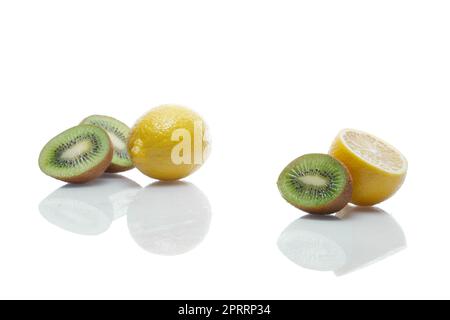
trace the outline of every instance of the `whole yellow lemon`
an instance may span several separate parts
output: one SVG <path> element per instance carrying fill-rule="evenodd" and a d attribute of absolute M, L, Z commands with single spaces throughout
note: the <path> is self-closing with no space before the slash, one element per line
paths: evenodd
<path fill-rule="evenodd" d="M 210 143 L 207 126 L 203 119 L 196 113 L 188 108 L 176 105 L 162 105 L 151 110 L 137 121 L 131 131 L 128 143 L 128 152 L 135 166 L 143 173 L 152 178 L 169 181 L 181 179 L 188 176 L 199 168 L 204 162 L 208 156 L 210 147 Z"/>

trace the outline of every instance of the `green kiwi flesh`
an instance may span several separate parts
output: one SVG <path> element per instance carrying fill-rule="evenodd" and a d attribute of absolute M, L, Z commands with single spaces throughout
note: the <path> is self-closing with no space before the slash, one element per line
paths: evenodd
<path fill-rule="evenodd" d="M 126 171 L 132 169 L 134 166 L 128 154 L 127 148 L 127 144 L 130 132 L 130 128 L 122 122 L 112 117 L 100 115 L 93 115 L 84 119 L 81 123 L 95 126 L 101 128 L 106 131 L 112 143 L 114 150 L 112 162 L 106 171 L 114 173 Z"/>
<path fill-rule="evenodd" d="M 94 179 L 103 174 L 106 169 L 110 164 L 113 156 L 113 148 L 109 137 L 105 131 L 97 127 L 88 125 L 79 125 L 63 132 L 52 139 L 45 145 L 40 154 L 39 159 L 39 166 L 42 172 L 56 179 L 72 183 L 83 183 Z"/>
<path fill-rule="evenodd" d="M 352 193 L 352 183 L 351 176 L 345 166 L 335 158 L 325 154 L 309 154 L 298 158 L 291 162 L 281 173 L 278 180 L 278 187 L 280 192 L 284 199 L 294 206 L 309 213 L 318 214 L 331 214 L 339 211 L 345 207 L 351 199 Z"/>

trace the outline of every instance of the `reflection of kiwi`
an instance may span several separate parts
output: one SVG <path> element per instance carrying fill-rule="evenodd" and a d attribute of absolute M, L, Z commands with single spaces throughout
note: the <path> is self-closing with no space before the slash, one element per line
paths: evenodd
<path fill-rule="evenodd" d="M 83 120 L 81 124 L 87 124 L 96 126 L 101 128 L 105 130 L 110 138 L 114 148 L 114 154 L 110 165 L 106 171 L 109 172 L 119 172 L 126 171 L 133 168 L 133 164 L 128 154 L 127 149 L 127 143 L 130 131 L 130 128 L 125 124 L 120 121 L 115 119 L 111 117 L 99 115 L 92 115 Z"/>
<path fill-rule="evenodd" d="M 41 202 L 39 209 L 43 217 L 53 224 L 65 230 L 79 234 L 88 235 L 94 235 L 99 234 L 107 230 L 111 224 L 113 220 L 125 215 L 129 205 L 133 201 L 136 194 L 141 188 L 137 183 L 125 177 L 114 174 L 104 174 L 99 178 L 92 182 L 81 185 L 74 185 L 68 184 L 56 190 Z"/>
<path fill-rule="evenodd" d="M 97 235 L 107 231 L 113 221 L 113 217 L 112 210 L 106 210 L 101 206 L 96 206 L 77 197 L 68 196 L 68 194 L 77 194 L 77 191 L 82 190 L 85 186 L 75 185 L 65 185 L 54 192 L 41 202 L 39 206 L 39 210 L 44 218 L 50 223 L 70 232 L 83 235 Z M 94 199 L 95 194 L 91 195 Z M 91 182 L 96 183 L 97 181 Z"/>
<path fill-rule="evenodd" d="M 113 153 L 113 149 L 109 138 L 105 131 L 94 126 L 86 125 L 81 125 L 67 130 L 55 137 L 47 143 L 41 152 L 39 158 L 39 165 L 41 170 L 46 174 L 60 180 L 73 183 L 83 183 L 94 179 L 102 174 L 109 165 L 111 161 Z"/>
<path fill-rule="evenodd" d="M 291 204 L 300 209 L 310 213 L 323 214 L 330 214 L 338 211 L 345 207 L 351 199 L 352 193 L 352 186 L 351 177 L 346 167 L 337 160 L 330 156 L 325 154 L 309 154 L 296 159 L 285 168 L 280 175 L 278 181 L 278 187 L 283 197 Z"/>
<path fill-rule="evenodd" d="M 278 240 L 278 247 L 283 254 L 296 264 L 308 269 L 319 271 L 328 271 L 337 270 L 343 267 L 348 259 L 346 251 L 339 242 L 334 239 L 334 235 L 338 232 L 341 237 L 351 237 L 351 230 L 346 229 L 347 224 L 343 224 L 341 220 L 334 216 L 329 216 L 307 215 L 293 222 L 283 231 Z"/>

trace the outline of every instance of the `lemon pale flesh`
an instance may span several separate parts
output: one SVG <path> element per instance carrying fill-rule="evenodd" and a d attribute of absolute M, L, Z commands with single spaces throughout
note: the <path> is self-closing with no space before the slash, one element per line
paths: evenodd
<path fill-rule="evenodd" d="M 137 169 L 151 178 L 168 181 L 181 179 L 188 176 L 199 168 L 207 158 L 210 144 L 207 133 L 207 128 L 206 124 L 198 114 L 191 110 L 185 107 L 174 105 L 164 105 L 153 109 L 139 119 L 135 125 L 131 130 L 128 146 L 128 151 L 133 162 Z"/>
<path fill-rule="evenodd" d="M 330 150 L 330 155 L 336 158 L 346 165 L 352 176 L 353 182 L 353 188 L 352 203 L 363 206 L 371 206 L 386 200 L 396 193 L 403 183 L 405 179 L 408 165 L 405 157 L 396 149 L 384 141 L 372 135 L 361 131 L 349 129 L 345 129 L 340 132 L 333 143 Z"/>

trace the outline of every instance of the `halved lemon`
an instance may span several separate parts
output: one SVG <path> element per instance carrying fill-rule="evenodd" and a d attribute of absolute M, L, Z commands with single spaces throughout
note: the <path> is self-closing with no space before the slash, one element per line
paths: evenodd
<path fill-rule="evenodd" d="M 353 188 L 352 203 L 363 206 L 370 206 L 381 202 L 389 198 L 400 188 L 404 181 L 406 176 L 408 165 L 406 158 L 395 148 L 386 142 L 370 134 L 361 131 L 350 129 L 344 129 L 338 135 L 332 145 L 329 153 L 346 165 L 352 176 L 353 180 Z"/>

